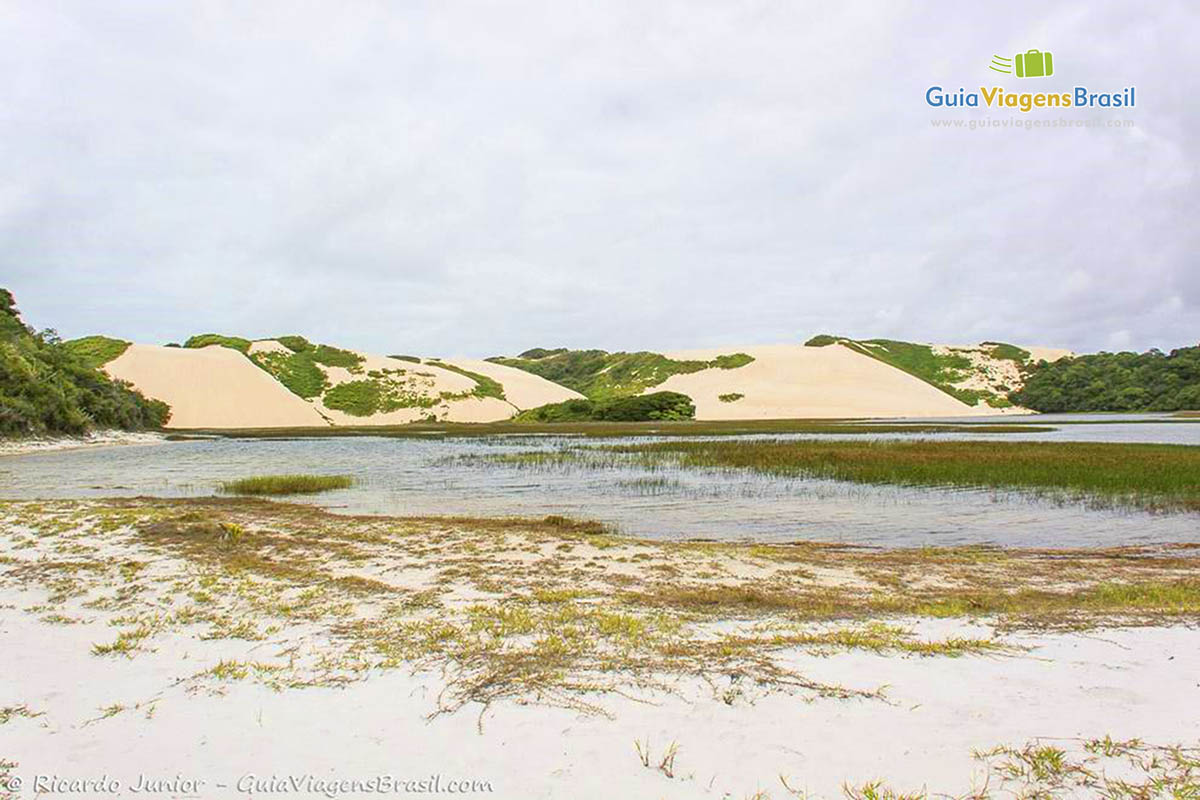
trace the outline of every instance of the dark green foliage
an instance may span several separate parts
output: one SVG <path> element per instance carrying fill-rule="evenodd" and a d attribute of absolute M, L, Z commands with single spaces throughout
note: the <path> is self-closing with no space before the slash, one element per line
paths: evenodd
<path fill-rule="evenodd" d="M 421 359 L 417 357 L 409 355 L 390 355 L 387 357 L 394 359 L 420 364 L 421 363 Z"/>
<path fill-rule="evenodd" d="M 645 351 L 630 353 L 621 352 L 611 353 L 601 350 L 536 350 L 530 352 L 542 354 L 537 358 L 493 358 L 488 360 L 527 371 L 579 392 L 590 399 L 599 400 L 638 395 L 646 389 L 659 385 L 673 375 L 691 373 L 714 367 L 735 368 L 751 362 L 753 357 L 740 353 L 720 356 L 712 361 L 688 360 L 684 361 L 674 360 L 660 354 Z"/>
<path fill-rule="evenodd" d="M 122 382 L 113 381 L 90 362 L 96 355 L 81 354 L 60 342 L 52 331 L 36 333 L 22 322 L 12 296 L 7 290 L 0 289 L 0 434 L 82 433 L 93 428 L 120 428 L 130 430 L 161 427 L 169 417 L 169 407 L 160 401 L 148 399 Z"/>
<path fill-rule="evenodd" d="M 117 358 L 130 346 L 130 342 L 100 335 L 95 335 L 63 342 L 63 346 L 80 358 L 82 362 L 92 367 L 99 367 Z"/>
<path fill-rule="evenodd" d="M 733 354 L 717 356 L 713 361 L 709 362 L 711 366 L 722 369 L 736 369 L 747 365 L 753 362 L 754 358 L 748 354 L 739 352 Z"/>
<path fill-rule="evenodd" d="M 594 421 L 627 422 L 670 420 L 688 420 L 694 418 L 695 408 L 690 398 L 684 394 L 664 391 L 645 395 L 615 398 L 605 401 L 595 401 L 587 399 L 574 399 L 529 410 L 518 415 L 516 421 L 545 423 Z"/>
<path fill-rule="evenodd" d="M 1200 408 L 1200 346 L 1172 350 L 1168 355 L 1154 349 L 1142 354 L 1129 352 L 1096 354 L 1039 363 L 1029 368 L 1023 388 L 1008 395 L 1011 402 L 1042 412 L 1127 411 L 1170 411 Z"/>
<path fill-rule="evenodd" d="M 312 345 L 306 338 L 298 335 L 277 336 L 276 341 L 294 352 L 300 352 L 311 349 Z"/>
<path fill-rule="evenodd" d="M 695 407 L 690 397 L 677 392 L 663 391 L 650 394 L 619 398 L 598 404 L 595 419 L 602 421 L 617 421 L 628 422 L 662 420 L 686 420 L 693 419 L 695 415 Z"/>
<path fill-rule="evenodd" d="M 170 348 L 181 348 L 180 344 L 176 342 L 168 342 L 163 346 Z"/>
<path fill-rule="evenodd" d="M 814 336 L 804 343 L 806 346 L 815 347 L 822 347 L 838 343 L 841 340 L 837 337 L 830 335 L 822 334 Z"/>
<path fill-rule="evenodd" d="M 452 371 L 470 378 L 476 382 L 476 386 L 472 393 L 476 397 L 490 397 L 501 400 L 506 400 L 503 385 L 497 381 L 491 378 L 442 361 L 432 359 L 425 362 L 428 364 Z"/>
<path fill-rule="evenodd" d="M 251 343 L 249 339 L 209 333 L 190 337 L 183 345 L 187 348 L 201 348 L 212 345 L 218 345 L 237 350 L 243 353 L 248 353 Z"/>
<path fill-rule="evenodd" d="M 567 348 L 545 349 L 547 348 L 533 348 L 519 354 L 518 358 L 527 359 L 540 359 L 555 355 L 563 354 L 569 352 Z"/>
<path fill-rule="evenodd" d="M 734 392 L 736 393 L 718 394 L 718 400 L 725 403 L 732 403 L 744 398 L 744 394 Z"/>

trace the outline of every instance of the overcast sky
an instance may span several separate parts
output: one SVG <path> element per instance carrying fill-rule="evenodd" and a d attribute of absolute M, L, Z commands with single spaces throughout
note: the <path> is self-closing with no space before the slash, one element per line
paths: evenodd
<path fill-rule="evenodd" d="M 0 285 L 12 289 L 29 323 L 73 337 L 98 332 L 159 344 L 207 330 L 261 337 L 283 332 L 380 353 L 493 355 L 542 346 L 650 349 L 795 341 L 819 332 L 957 343 L 1000 340 L 1091 350 L 1182 346 L 1200 339 L 1200 280 L 1197 167 L 1200 138 L 1200 5 L 1195 2 L 961 3 L 642 2 L 112 3 L 0 0 Z M 940 111 L 924 103 L 928 86 L 1048 91 L 1137 89 L 1136 109 L 1058 112 Z M 933 128 L 931 119 L 1133 119 L 1134 127 L 1041 130 Z M 1053 51 L 1055 76 L 1024 80 L 988 71 L 990 58 L 1031 48 Z"/>

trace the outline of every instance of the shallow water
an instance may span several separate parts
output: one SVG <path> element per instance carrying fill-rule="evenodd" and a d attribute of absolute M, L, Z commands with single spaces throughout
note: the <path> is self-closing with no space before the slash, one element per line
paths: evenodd
<path fill-rule="evenodd" d="M 604 444 L 619 441 L 552 436 L 502 436 L 477 439 L 347 438 L 276 440 L 213 440 L 42 453 L 0 458 L 0 497 L 13 499 L 118 496 L 208 496 L 222 480 L 256 474 L 295 472 L 355 475 L 356 487 L 303 499 L 341 512 L 404 515 L 540 516 L 558 514 L 606 521 L 633 535 L 657 538 L 701 538 L 782 541 L 802 539 L 890 546 L 943 545 L 989 543 L 1007 546 L 1099 546 L 1200 540 L 1200 515 L 1087 508 L 1081 503 L 1000 491 L 920 489 L 852 484 L 825 480 L 785 479 L 740 472 L 611 466 L 595 469 L 572 463 L 546 468 L 520 468 L 496 463 L 486 456 Z M 969 434 L 923 435 L 929 439 L 1000 438 L 1007 440 L 1144 441 L 1200 444 L 1200 425 L 1162 422 L 1115 424 L 1106 416 L 1105 424 L 1064 426 L 1053 433 L 988 436 Z"/>

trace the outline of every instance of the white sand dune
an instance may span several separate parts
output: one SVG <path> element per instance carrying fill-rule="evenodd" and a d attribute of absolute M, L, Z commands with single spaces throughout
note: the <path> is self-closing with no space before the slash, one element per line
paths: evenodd
<path fill-rule="evenodd" d="M 172 348 L 150 345 L 133 344 L 120 356 L 103 367 L 112 377 L 128 381 L 147 396 L 167 402 L 172 412 L 168 428 L 238 428 L 324 426 L 328 424 L 313 406 L 294 394 L 235 350 L 215 345 L 199 349 Z"/>
<path fill-rule="evenodd" d="M 678 351 L 665 354 L 672 358 L 708 360 L 725 353 L 744 352 L 754 357 L 755 361 L 733 370 L 714 368 L 684 375 L 676 375 L 648 391 L 677 391 L 694 398 L 697 420 L 884 417 L 938 417 L 996 413 L 995 408 L 973 408 L 913 376 L 840 345 L 817 347 L 787 344 Z M 732 402 L 720 401 L 720 395 L 741 394 L 745 397 Z"/>
<path fill-rule="evenodd" d="M 427 400 L 413 406 L 361 417 L 327 407 L 321 399 L 307 400 L 296 395 L 238 351 L 218 346 L 195 349 L 134 345 L 104 368 L 113 376 L 128 381 L 148 396 L 166 401 L 172 408 L 171 428 L 222 428 L 399 425 L 432 418 L 440 421 L 485 423 L 509 419 L 520 411 L 583 396 L 578 393 L 526 371 L 477 359 L 448 359 L 442 363 L 489 377 L 503 384 L 506 399 L 469 396 L 477 384 L 467 375 L 433 364 L 362 353 L 361 369 L 322 367 L 332 387 L 386 372 L 386 379 Z M 841 345 L 819 347 L 785 344 L 679 351 L 665 354 L 678 359 L 709 359 L 735 352 L 746 352 L 756 359 L 746 366 L 730 370 L 715 368 L 673 377 L 645 391 L 680 391 L 694 399 L 699 420 L 822 418 L 948 417 L 1003 413 L 986 405 L 969 406 L 915 377 Z M 987 363 L 961 387 L 989 389 L 992 384 L 1016 385 L 1015 363 L 1001 360 Z M 250 352 L 292 352 L 274 339 L 253 342 Z M 1071 354 L 1065 350 L 1031 347 L 1034 358 L 1052 360 Z M 975 358 L 980 347 L 961 348 Z M 720 396 L 743 395 L 732 402 L 721 401 Z"/>

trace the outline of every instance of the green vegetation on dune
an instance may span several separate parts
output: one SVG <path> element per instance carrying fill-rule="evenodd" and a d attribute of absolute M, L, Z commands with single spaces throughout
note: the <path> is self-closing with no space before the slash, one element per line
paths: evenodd
<path fill-rule="evenodd" d="M 732 393 L 727 393 L 718 395 L 718 401 L 725 403 L 731 403 L 736 402 L 744 398 L 745 394 L 734 392 Z"/>
<path fill-rule="evenodd" d="M 250 340 L 240 337 L 234 337 L 210 333 L 192 336 L 184 342 L 184 347 L 196 349 L 216 345 L 230 348 L 246 354 L 252 344 Z"/>
<path fill-rule="evenodd" d="M 353 477 L 342 475 L 315 475 L 291 474 L 248 477 L 222 483 L 220 488 L 223 493 L 246 495 L 274 495 L 309 494 L 338 489 L 348 488 L 354 484 Z"/>
<path fill-rule="evenodd" d="M 517 422 L 558 423 L 593 421 L 624 422 L 688 420 L 695 418 L 695 407 L 688 395 L 666 391 L 642 395 L 614 398 L 603 401 L 597 401 L 581 398 L 543 406 L 523 412 L 513 420 Z"/>
<path fill-rule="evenodd" d="M 1039 442 L 917 441 L 672 441 L 609 447 L 609 452 L 680 463 L 684 466 L 747 469 L 773 475 L 814 477 L 875 484 L 996 488 L 1059 492 L 1113 505 L 1175 511 L 1200 511 L 1200 448 L 1180 445 Z"/>
<path fill-rule="evenodd" d="M 692 360 L 675 360 L 657 353 L 643 351 L 630 353 L 622 352 L 611 353 L 601 350 L 575 350 L 534 348 L 516 358 L 494 357 L 488 361 L 524 370 L 579 392 L 589 399 L 599 401 L 640 394 L 647 389 L 661 384 L 673 375 L 692 373 L 711 368 L 734 369 L 753 362 L 753 358 L 744 352 L 722 355 L 710 361 Z"/>
<path fill-rule="evenodd" d="M 104 348 L 96 342 L 74 348 L 61 343 L 53 331 L 36 332 L 24 324 L 10 292 L 0 288 L 0 434 L 29 435 L 51 433 L 79 434 L 94 428 L 119 428 L 129 430 L 161 427 L 170 416 L 169 407 L 161 401 L 148 399 L 122 382 L 112 380 L 96 367 L 97 351 Z"/>
<path fill-rule="evenodd" d="M 1170 411 L 1200 409 L 1200 346 L 1176 349 L 1167 354 L 1154 350 L 1139 354 L 1130 352 L 1094 354 L 1038 363 L 1028 369 L 1023 388 L 1010 394 L 1010 399 L 1023 406 L 1045 412 L 1128 411 Z"/>
<path fill-rule="evenodd" d="M 475 381 L 476 386 L 472 393 L 475 396 L 483 398 L 488 397 L 506 401 L 503 385 L 499 382 L 487 376 L 435 359 L 429 359 L 424 363 L 463 375 Z"/>
<path fill-rule="evenodd" d="M 127 341 L 100 335 L 93 335 L 63 342 L 63 346 L 78 357 L 84 363 L 92 367 L 100 367 L 114 360 L 126 351 L 131 343 Z"/>
<path fill-rule="evenodd" d="M 839 344 L 910 374 L 968 405 L 975 406 L 982 400 L 994 408 L 1010 407 L 1012 403 L 1004 393 L 985 389 L 961 388 L 955 385 L 971 377 L 976 368 L 971 360 L 960 351 L 939 352 L 929 345 L 886 339 L 872 339 L 858 340 L 823 334 L 811 338 L 804 344 L 811 347 L 822 347 Z M 984 342 L 977 351 L 993 359 L 1014 361 L 1018 366 L 1025 366 L 1030 356 L 1029 352 L 1013 345 L 995 342 Z"/>
<path fill-rule="evenodd" d="M 328 385 L 327 376 L 317 364 L 310 349 L 298 352 L 261 351 L 248 356 L 254 363 L 274 377 L 294 394 L 306 399 L 318 397 L 323 393 Z"/>
<path fill-rule="evenodd" d="M 1015 362 L 1019 365 L 1023 365 L 1029 363 L 1032 357 L 1030 352 L 1014 345 L 998 342 L 984 342 L 983 345 L 991 348 L 991 355 L 993 358 L 1009 360 Z"/>

